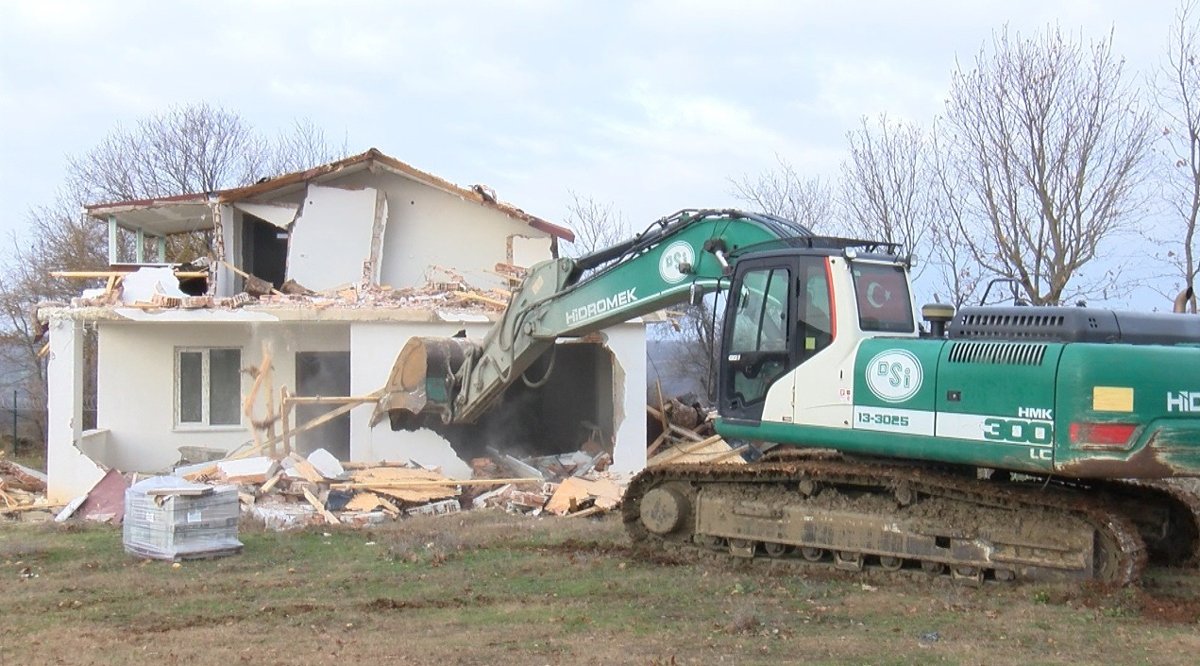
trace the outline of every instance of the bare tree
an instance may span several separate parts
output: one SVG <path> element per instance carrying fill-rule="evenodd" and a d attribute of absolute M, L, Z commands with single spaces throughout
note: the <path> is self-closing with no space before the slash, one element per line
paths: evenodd
<path fill-rule="evenodd" d="M 967 202 L 964 193 L 966 189 L 954 178 L 957 171 L 945 163 L 949 156 L 939 143 L 941 134 L 936 121 L 930 134 L 929 157 L 929 175 L 933 181 L 929 202 L 935 223 L 931 225 L 928 245 L 930 252 L 929 262 L 935 273 L 934 301 L 947 302 L 958 308 L 974 299 L 985 276 L 983 268 L 973 257 L 966 233 Z"/>
<path fill-rule="evenodd" d="M 80 284 L 50 277 L 52 270 L 99 270 L 108 266 L 106 227 L 81 215 L 84 203 L 112 202 L 209 191 L 255 182 L 259 177 L 276 175 L 275 168 L 313 166 L 308 159 L 333 159 L 323 134 L 307 121 L 296 122 L 295 135 L 281 134 L 276 143 L 262 138 L 242 117 L 219 107 L 200 104 L 175 107 L 137 122 L 131 129 L 119 124 L 92 149 L 68 160 L 68 175 L 54 202 L 29 210 L 25 235 L 11 237 L 12 260 L 0 268 L 0 337 L 5 343 L 3 351 L 18 369 L 30 403 L 41 410 L 45 403 L 45 369 L 38 357 L 42 336 L 33 318 L 35 306 L 42 301 L 67 301 L 78 293 Z M 208 233 L 186 237 L 179 235 L 168 240 L 168 259 L 185 260 L 207 251 Z"/>
<path fill-rule="evenodd" d="M 849 157 L 842 165 L 842 204 L 847 216 L 847 226 L 859 237 L 902 244 L 909 252 L 923 252 L 935 225 L 934 214 L 933 180 L 927 140 L 922 129 L 914 125 L 891 120 L 884 113 L 873 123 L 863 117 L 859 128 L 848 133 Z M 925 263 L 918 263 L 917 277 L 923 269 Z"/>
<path fill-rule="evenodd" d="M 275 175 L 305 170 L 314 166 L 334 161 L 349 154 L 349 148 L 344 135 L 340 144 L 335 144 L 329 140 L 324 129 L 318 126 L 309 118 L 295 120 L 289 130 L 279 132 L 273 144 L 267 146 L 263 153 L 270 156 L 266 175 Z"/>
<path fill-rule="evenodd" d="M 1195 288 L 1200 268 L 1197 264 L 1198 243 L 1197 224 L 1200 219 L 1200 26 L 1200 2 L 1192 0 L 1181 5 L 1177 11 L 1170 35 L 1167 62 L 1155 75 L 1156 99 L 1164 124 L 1161 141 L 1169 161 L 1165 185 L 1167 204 L 1172 211 L 1171 234 L 1167 242 L 1167 258 L 1181 281 L 1177 288 L 1190 293 L 1191 312 L 1197 312 Z"/>
<path fill-rule="evenodd" d="M 1112 269 L 1085 276 L 1084 271 L 1105 245 L 1138 221 L 1145 201 L 1146 159 L 1150 145 L 1150 116 L 1139 106 L 1138 91 L 1124 81 L 1124 63 L 1111 53 L 1111 36 L 1086 47 L 1066 39 L 1056 27 L 1028 38 L 1010 36 L 1007 28 L 994 35 L 989 53 L 985 47 L 976 58 L 974 69 L 956 68 L 946 109 L 944 145 L 956 184 L 966 188 L 969 196 L 963 232 L 974 260 L 991 273 L 1016 279 L 1032 304 L 1052 304 L 1092 296 L 1114 295 L 1129 285 Z"/>
<path fill-rule="evenodd" d="M 819 177 L 802 178 L 788 161 L 776 154 L 777 168 L 764 171 L 754 178 L 744 174 L 740 179 L 730 179 L 733 196 L 755 208 L 757 212 L 764 212 L 801 223 L 815 233 L 831 233 L 839 226 L 834 215 L 834 197 L 828 181 Z"/>
<path fill-rule="evenodd" d="M 570 190 L 571 201 L 568 205 L 568 214 L 565 221 L 575 232 L 575 239 L 565 251 L 568 256 L 579 257 L 613 245 L 629 238 L 631 234 L 623 214 L 614 209 L 613 203 L 602 203 L 589 196 L 584 196 Z"/>

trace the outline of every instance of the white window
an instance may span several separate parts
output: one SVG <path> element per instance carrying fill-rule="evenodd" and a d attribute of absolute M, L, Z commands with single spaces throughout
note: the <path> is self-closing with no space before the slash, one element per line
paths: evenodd
<path fill-rule="evenodd" d="M 180 426 L 240 426 L 241 382 L 240 378 L 241 352 L 240 348 L 177 348 L 175 356 L 175 375 L 176 379 L 175 398 L 176 424 Z"/>

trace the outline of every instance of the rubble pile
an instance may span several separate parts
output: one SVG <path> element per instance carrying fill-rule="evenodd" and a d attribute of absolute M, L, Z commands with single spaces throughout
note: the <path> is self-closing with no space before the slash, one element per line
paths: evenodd
<path fill-rule="evenodd" d="M 395 288 L 366 281 L 356 284 L 347 284 L 320 291 L 313 291 L 291 280 L 276 288 L 271 283 L 226 264 L 232 270 L 243 278 L 245 290 L 229 297 L 216 298 L 210 295 L 185 293 L 181 287 L 187 280 L 206 282 L 210 261 L 178 268 L 164 267 L 145 267 L 130 273 L 108 271 L 51 273 L 55 277 L 63 277 L 107 280 L 104 287 L 84 290 L 80 296 L 71 299 L 71 307 L 131 307 L 145 310 L 222 308 L 234 309 L 249 305 L 327 307 L 376 307 L 449 309 L 486 312 L 500 312 L 507 306 L 511 291 L 501 287 L 485 287 L 474 284 L 459 272 L 443 267 L 431 267 L 426 283 L 419 287 Z M 497 264 L 490 276 L 511 288 L 523 275 L 525 269 L 507 264 Z"/>
<path fill-rule="evenodd" d="M 711 412 L 703 409 L 697 404 L 688 404 L 676 397 L 665 402 L 661 401 L 658 408 L 647 404 L 647 432 L 651 438 L 647 450 L 647 468 L 664 464 L 687 463 L 713 463 L 744 464 L 750 449 L 749 445 L 734 447 L 729 444 L 719 435 L 715 434 Z"/>
<path fill-rule="evenodd" d="M 0 514 L 10 516 L 29 511 L 46 510 L 53 508 L 45 498 L 46 478 L 44 474 L 19 464 L 0 458 Z"/>
<path fill-rule="evenodd" d="M 278 458 L 266 455 L 223 459 L 177 467 L 171 475 L 157 479 L 176 479 L 154 493 L 165 500 L 173 487 L 194 489 L 197 483 L 210 490 L 235 488 L 242 513 L 261 521 L 268 529 L 283 530 L 313 525 L 343 525 L 359 527 L 393 521 L 416 515 L 442 515 L 474 509 L 495 509 L 530 515 L 591 516 L 619 507 L 628 480 L 605 470 L 611 458 L 607 451 L 590 455 L 582 451 L 568 454 L 520 459 L 503 454 L 474 460 L 475 479 L 450 479 L 437 470 L 409 462 L 354 463 L 340 461 L 321 448 L 306 457 L 293 453 Z M 70 503 L 55 519 L 61 521 L 74 517 L 119 524 L 124 520 L 119 502 L 130 485 L 146 475 L 124 475 L 112 469 L 92 491 Z M 16 485 L 5 472 L 6 494 Z M 28 506 L 50 510 L 42 495 L 41 504 Z"/>

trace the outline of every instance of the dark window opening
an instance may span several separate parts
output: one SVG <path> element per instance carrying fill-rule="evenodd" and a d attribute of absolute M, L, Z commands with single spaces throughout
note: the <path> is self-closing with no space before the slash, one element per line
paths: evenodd
<path fill-rule="evenodd" d="M 272 283 L 276 288 L 280 288 L 286 279 L 286 263 L 288 247 L 288 231 L 269 223 L 249 214 L 243 213 L 242 236 L 242 270 L 257 277 Z"/>
<path fill-rule="evenodd" d="M 350 352 L 296 352 L 296 396 L 323 396 L 330 397 L 350 395 Z M 295 441 L 297 452 L 305 456 L 322 447 L 340 460 L 350 460 L 350 414 L 346 413 L 318 427 L 297 433 Z M 337 405 L 302 405 L 295 406 L 295 424 L 303 424 L 341 406 Z"/>

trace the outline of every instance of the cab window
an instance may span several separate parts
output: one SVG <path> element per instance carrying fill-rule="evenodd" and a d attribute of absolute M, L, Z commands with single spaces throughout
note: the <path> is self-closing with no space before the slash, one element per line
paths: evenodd
<path fill-rule="evenodd" d="M 915 327 L 907 281 L 902 267 L 891 265 L 859 262 L 852 265 L 860 327 L 863 331 L 910 333 Z"/>

